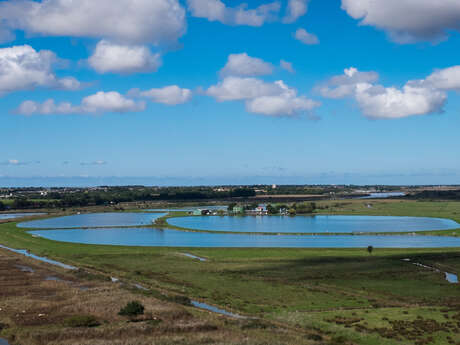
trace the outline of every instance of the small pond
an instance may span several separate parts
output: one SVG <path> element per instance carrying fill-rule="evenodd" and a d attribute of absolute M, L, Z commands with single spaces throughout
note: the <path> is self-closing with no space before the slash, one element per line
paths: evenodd
<path fill-rule="evenodd" d="M 66 228 L 89 227 L 99 227 L 122 226 L 129 226 L 150 225 L 156 219 L 165 215 L 165 213 L 129 213 L 119 212 L 117 213 L 98 213 L 80 214 L 68 216 L 31 221 L 27 222 L 19 223 L 17 227 L 30 228 Z"/>
<path fill-rule="evenodd" d="M 389 235 L 385 236 L 379 235 L 334 235 L 264 235 L 191 232 L 145 228 L 103 228 L 99 229 L 44 230 L 28 231 L 33 235 L 57 241 L 91 244 L 138 246 L 196 247 L 268 247 L 305 248 L 343 248 L 366 247 L 370 245 L 376 247 L 399 248 L 426 248 L 449 247 L 460 247 L 460 237 L 449 237 L 414 235 Z"/>
<path fill-rule="evenodd" d="M 5 214 L 0 214 L 0 220 L 11 219 L 20 218 L 25 217 L 43 215 L 47 213 L 3 213 Z"/>
<path fill-rule="evenodd" d="M 357 198 L 361 199 L 374 199 L 384 198 L 401 197 L 407 195 L 403 192 L 379 192 L 375 193 L 369 193 L 371 194 L 366 196 L 360 197 Z"/>
<path fill-rule="evenodd" d="M 168 219 L 168 223 L 175 226 L 191 229 L 237 232 L 294 233 L 348 233 L 371 232 L 410 232 L 424 230 L 443 230 L 460 228 L 460 224 L 452 220 L 439 218 L 411 217 L 371 216 L 318 215 L 314 216 L 297 216 L 293 217 L 285 216 L 212 216 L 180 217 Z"/>

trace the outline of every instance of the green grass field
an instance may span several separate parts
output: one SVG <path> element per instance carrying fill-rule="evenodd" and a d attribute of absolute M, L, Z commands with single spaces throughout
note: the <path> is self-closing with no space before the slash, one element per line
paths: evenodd
<path fill-rule="evenodd" d="M 335 343 L 378 344 L 460 344 L 460 286 L 446 281 L 442 273 L 419 267 L 401 260 L 405 258 L 460 275 L 460 249 L 375 249 L 371 255 L 364 249 L 268 249 L 172 248 L 101 246 L 62 243 L 32 237 L 13 223 L 0 224 L 0 244 L 16 248 L 26 248 L 39 255 L 45 255 L 63 262 L 140 283 L 158 292 L 182 295 L 222 307 L 228 310 L 277 322 L 294 327 L 320 330 L 333 336 Z M 445 217 L 460 221 L 460 202 L 367 201 L 338 201 L 319 203 L 324 213 Z M 189 253 L 209 259 L 203 262 L 185 257 L 182 253 Z M 369 202 L 373 208 L 366 207 Z"/>

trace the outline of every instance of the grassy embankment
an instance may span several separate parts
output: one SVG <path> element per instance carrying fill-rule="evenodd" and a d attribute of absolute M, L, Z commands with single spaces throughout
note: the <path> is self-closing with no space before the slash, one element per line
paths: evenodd
<path fill-rule="evenodd" d="M 460 273 L 460 249 L 377 249 L 370 255 L 363 249 L 252 249 L 172 248 L 98 246 L 54 242 L 41 238 L 33 238 L 24 231 L 15 227 L 15 223 L 0 224 L 0 244 L 18 248 L 28 248 L 34 253 L 58 259 L 70 264 L 137 282 L 157 291 L 188 296 L 237 312 L 270 320 L 299 329 L 317 329 L 323 334 L 332 333 L 336 343 L 379 344 L 455 344 L 460 342 L 460 286 L 446 282 L 442 274 L 400 260 L 406 258 L 458 274 Z M 328 202 L 324 213 L 445 217 L 460 221 L 460 203 L 435 203 L 368 200 L 364 202 L 346 201 Z M 185 251 L 207 259 L 205 263 L 182 256 Z M 373 208 L 366 208 L 369 202 Z"/>

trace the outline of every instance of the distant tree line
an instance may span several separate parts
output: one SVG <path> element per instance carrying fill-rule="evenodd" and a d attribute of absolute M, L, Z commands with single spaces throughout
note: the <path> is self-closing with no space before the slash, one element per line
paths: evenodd
<path fill-rule="evenodd" d="M 414 194 L 406 196 L 406 198 L 424 200 L 460 200 L 460 189 L 458 190 L 449 190 L 443 191 L 437 190 L 439 191 L 433 190 L 427 190 Z"/>
<path fill-rule="evenodd" d="M 90 190 L 66 192 L 50 192 L 46 196 L 33 194 L 14 198 L 10 208 L 15 209 L 54 208 L 79 207 L 98 205 L 104 205 L 115 204 L 123 202 L 149 201 L 176 200 L 186 201 L 195 200 L 220 199 L 230 198 L 249 197 L 255 196 L 255 191 L 251 188 L 237 188 L 227 191 L 215 191 L 210 188 L 164 188 L 159 190 L 151 188 L 133 188 L 111 187 L 104 190 Z"/>

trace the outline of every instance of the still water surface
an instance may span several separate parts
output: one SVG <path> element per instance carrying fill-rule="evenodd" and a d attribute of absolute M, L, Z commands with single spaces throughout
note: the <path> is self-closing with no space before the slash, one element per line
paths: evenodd
<path fill-rule="evenodd" d="M 20 223 L 17 227 L 30 228 L 67 228 L 90 227 L 130 226 L 149 225 L 156 219 L 165 215 L 165 213 L 128 213 L 121 212 L 117 213 L 99 213 L 83 214 L 52 218 L 33 221 Z"/>
<path fill-rule="evenodd" d="M 424 230 L 443 230 L 460 228 L 460 224 L 450 219 L 418 217 L 367 216 L 320 215 L 315 216 L 298 216 L 294 217 L 282 216 L 221 216 L 207 216 L 185 217 L 172 218 L 168 219 L 168 223 L 175 226 L 192 229 L 237 232 L 256 232 L 279 233 L 339 233 L 374 232 L 410 232 Z"/>
<path fill-rule="evenodd" d="M 266 235 L 240 234 L 188 232 L 172 230 L 164 230 L 149 228 L 105 228 L 103 229 L 41 230 L 29 231 L 31 234 L 53 240 L 67 242 L 93 244 L 139 246 L 195 247 L 268 247 L 305 248 L 343 248 L 366 247 L 370 245 L 375 247 L 398 248 L 421 248 L 460 247 L 460 237 L 454 237 L 403 235 L 384 236 L 378 235 L 364 235 L 360 236 L 346 235 Z"/>
<path fill-rule="evenodd" d="M 0 220 L 9 219 L 19 218 L 29 216 L 34 216 L 43 215 L 46 213 L 8 213 L 6 214 L 0 214 Z"/>

